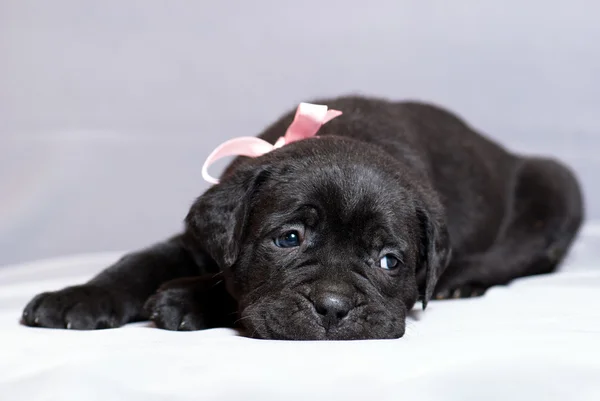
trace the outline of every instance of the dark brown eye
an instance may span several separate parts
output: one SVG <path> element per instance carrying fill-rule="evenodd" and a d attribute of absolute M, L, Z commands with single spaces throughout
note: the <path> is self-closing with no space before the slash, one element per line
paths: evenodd
<path fill-rule="evenodd" d="M 379 264 L 380 267 L 387 270 L 391 270 L 396 268 L 399 266 L 400 262 L 396 257 L 390 254 L 387 254 L 380 259 Z"/>
<path fill-rule="evenodd" d="M 290 248 L 299 246 L 301 242 L 301 238 L 299 232 L 295 230 L 293 230 L 285 233 L 279 237 L 274 240 L 276 246 L 283 248 Z"/>

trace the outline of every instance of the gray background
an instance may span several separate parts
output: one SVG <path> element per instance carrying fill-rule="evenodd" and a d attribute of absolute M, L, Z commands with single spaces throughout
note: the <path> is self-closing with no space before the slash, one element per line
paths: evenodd
<path fill-rule="evenodd" d="M 517 151 L 552 153 L 574 166 L 584 183 L 590 218 L 599 217 L 596 148 L 599 142 L 600 68 L 600 7 L 596 1 L 507 0 L 500 2 L 475 0 L 355 1 L 304 0 L 300 2 L 278 0 L 228 1 L 166 1 L 0 0 L 0 264 L 80 252 L 134 249 L 177 232 L 191 201 L 207 187 L 199 175 L 203 160 L 217 143 L 237 135 L 254 135 L 284 111 L 314 97 L 358 92 L 401 99 L 408 98 L 432 101 L 451 108 L 481 130 Z"/>

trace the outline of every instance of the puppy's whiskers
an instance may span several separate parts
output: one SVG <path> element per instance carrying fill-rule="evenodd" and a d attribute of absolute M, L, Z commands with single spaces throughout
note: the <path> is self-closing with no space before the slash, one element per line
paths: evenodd
<path fill-rule="evenodd" d="M 255 321 L 259 321 L 264 322 L 264 318 L 257 316 L 247 315 L 249 316 L 245 316 L 241 317 L 234 322 L 234 324 L 236 324 L 241 321 L 244 320 L 248 319 L 252 319 Z"/>

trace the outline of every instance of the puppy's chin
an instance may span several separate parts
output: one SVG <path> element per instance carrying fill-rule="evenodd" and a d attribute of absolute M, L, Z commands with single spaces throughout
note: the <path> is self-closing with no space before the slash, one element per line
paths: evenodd
<path fill-rule="evenodd" d="M 352 310 L 347 317 L 338 324 L 330 327 L 326 327 L 310 302 L 302 295 L 298 293 L 280 294 L 277 298 L 263 298 L 245 307 L 241 312 L 241 321 L 249 337 L 261 339 L 286 340 L 356 340 L 379 339 L 394 339 L 402 337 L 405 331 L 405 310 L 394 315 L 379 305 L 362 305 Z"/>

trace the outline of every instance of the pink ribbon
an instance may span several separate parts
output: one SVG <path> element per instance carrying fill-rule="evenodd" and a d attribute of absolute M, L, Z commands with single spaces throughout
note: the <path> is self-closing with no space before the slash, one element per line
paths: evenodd
<path fill-rule="evenodd" d="M 306 103 L 300 103 L 293 121 L 287 130 L 284 136 L 279 138 L 274 145 L 262 139 L 255 137 L 240 137 L 229 140 L 218 146 L 207 158 L 202 168 L 202 176 L 208 182 L 214 184 L 218 184 L 219 180 L 211 176 L 208 172 L 208 167 L 221 158 L 234 155 L 239 156 L 258 157 L 293 142 L 315 136 L 321 126 L 343 113 L 332 109 L 330 111 L 326 105 L 318 105 Z"/>

